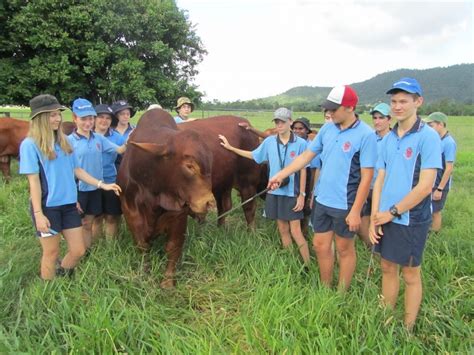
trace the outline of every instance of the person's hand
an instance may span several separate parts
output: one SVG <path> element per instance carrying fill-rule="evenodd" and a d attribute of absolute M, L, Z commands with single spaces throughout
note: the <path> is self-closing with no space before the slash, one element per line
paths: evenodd
<path fill-rule="evenodd" d="M 292 210 L 295 212 L 297 212 L 301 211 L 304 207 L 305 197 L 303 195 L 299 194 L 297 198 L 297 200 L 296 204 Z"/>
<path fill-rule="evenodd" d="M 81 215 L 84 214 L 84 211 L 83 211 L 81 206 L 79 202 L 76 202 L 76 207 L 80 215 L 81 213 Z"/>
<path fill-rule="evenodd" d="M 228 150 L 231 150 L 232 148 L 232 147 L 229 143 L 226 137 L 222 135 L 218 135 L 218 137 L 221 141 L 220 144 L 225 148 Z"/>
<path fill-rule="evenodd" d="M 120 194 L 122 191 L 119 185 L 118 185 L 114 183 L 110 184 L 105 184 L 105 183 L 100 185 L 103 190 L 110 191 L 114 191 L 114 193 L 118 196 L 120 196 Z"/>
<path fill-rule="evenodd" d="M 392 221 L 394 217 L 389 211 L 385 211 L 383 212 L 377 212 L 371 219 L 376 226 L 380 226 L 387 223 Z"/>
<path fill-rule="evenodd" d="M 378 244 L 380 239 L 383 235 L 382 225 L 376 226 L 372 221 L 372 217 L 369 226 L 369 240 L 370 240 L 372 244 Z"/>
<path fill-rule="evenodd" d="M 270 188 L 270 190 L 275 190 L 279 188 L 283 180 L 284 179 L 279 176 L 279 173 L 277 173 L 277 174 L 270 178 L 267 185 L 267 188 Z"/>
<path fill-rule="evenodd" d="M 435 190 L 432 195 L 432 199 L 435 201 L 441 200 L 442 196 L 442 192 L 437 190 Z"/>
<path fill-rule="evenodd" d="M 36 214 L 35 215 L 35 219 L 36 229 L 40 232 L 45 233 L 49 233 L 50 223 L 47 217 L 41 212 Z"/>
<path fill-rule="evenodd" d="M 346 224 L 349 226 L 349 230 L 352 232 L 356 232 L 359 230 L 361 222 L 360 212 L 358 212 L 351 210 L 347 216 L 345 220 Z"/>
<path fill-rule="evenodd" d="M 250 124 L 247 122 L 240 122 L 239 121 L 238 126 L 243 128 L 247 130 L 251 129 L 250 128 Z"/>

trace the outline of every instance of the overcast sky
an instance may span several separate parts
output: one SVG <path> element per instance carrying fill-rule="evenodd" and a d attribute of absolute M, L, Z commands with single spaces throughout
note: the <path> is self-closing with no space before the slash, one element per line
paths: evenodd
<path fill-rule="evenodd" d="M 217 99 L 226 101 L 241 100 L 276 95 L 296 86 L 332 86 L 363 81 L 383 72 L 404 68 L 419 69 L 474 62 L 474 1 L 377 1 L 251 0 L 177 0 L 178 6 L 188 11 L 189 17 L 208 52 L 199 68 L 200 72 L 195 81 L 206 95 L 205 100 Z"/>

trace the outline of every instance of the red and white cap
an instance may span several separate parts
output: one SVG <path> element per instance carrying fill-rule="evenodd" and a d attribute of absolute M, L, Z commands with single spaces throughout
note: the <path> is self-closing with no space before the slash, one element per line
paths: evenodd
<path fill-rule="evenodd" d="M 321 108 L 322 107 L 327 110 L 337 110 L 340 106 L 349 107 L 356 107 L 358 102 L 358 98 L 357 94 L 354 89 L 347 85 L 342 86 L 337 86 L 332 89 L 327 98 L 326 101 L 321 104 Z"/>

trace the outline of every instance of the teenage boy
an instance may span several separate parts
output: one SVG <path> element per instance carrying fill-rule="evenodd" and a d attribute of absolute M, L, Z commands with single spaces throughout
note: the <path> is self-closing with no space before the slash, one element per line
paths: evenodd
<path fill-rule="evenodd" d="M 437 169 L 441 168 L 441 145 L 439 135 L 417 116 L 417 111 L 423 102 L 421 85 L 414 78 L 403 78 L 393 84 L 387 94 L 391 95 L 391 108 L 392 116 L 397 122 L 390 133 L 383 139 L 377 163 L 378 174 L 373 190 L 372 213 L 369 231 L 370 240 L 375 244 L 375 251 L 381 254 L 382 284 L 383 303 L 390 308 L 395 307 L 399 291 L 399 266 L 401 266 L 405 287 L 405 311 L 404 322 L 408 330 L 412 329 L 420 307 L 422 296 L 421 265 L 422 255 L 431 221 L 431 192 L 436 177 Z"/>
<path fill-rule="evenodd" d="M 436 179 L 432 194 L 432 218 L 433 220 L 431 228 L 432 231 L 437 232 L 442 228 L 442 218 L 441 211 L 445 205 L 448 193 L 451 187 L 451 183 L 453 168 L 457 147 L 455 141 L 447 130 L 447 123 L 448 117 L 443 113 L 439 112 L 431 113 L 426 120 L 429 126 L 435 130 L 439 135 L 441 139 L 442 169 L 438 170 Z"/>
<path fill-rule="evenodd" d="M 387 135 L 390 131 L 391 116 L 390 115 L 390 106 L 385 103 L 378 103 L 370 112 L 373 122 L 377 144 L 377 151 L 379 150 L 383 137 Z M 377 172 L 375 169 L 367 200 L 362 211 L 361 225 L 358 234 L 362 240 L 367 246 L 371 246 L 372 244 L 369 237 L 369 228 L 372 200 L 372 190 L 377 176 Z"/>
<path fill-rule="evenodd" d="M 339 277 L 338 286 L 339 290 L 344 291 L 349 287 L 356 265 L 356 256 L 354 244 L 354 236 L 361 223 L 361 211 L 368 194 L 376 159 L 376 141 L 372 129 L 366 124 L 356 118 L 354 111 L 358 101 L 357 93 L 349 86 L 340 86 L 332 89 L 327 99 L 322 105 L 324 109 L 328 110 L 333 121 L 325 124 L 311 143 L 306 151 L 291 164 L 271 178 L 268 185 L 272 189 L 278 188 L 285 177 L 305 167 L 316 155 L 320 156 L 322 165 L 317 188 L 317 194 L 312 212 L 311 219 L 314 232 L 313 245 L 317 256 L 320 272 L 320 277 L 323 284 L 330 287 L 332 283 L 334 263 L 334 254 L 332 248 L 333 234 L 339 258 Z"/>

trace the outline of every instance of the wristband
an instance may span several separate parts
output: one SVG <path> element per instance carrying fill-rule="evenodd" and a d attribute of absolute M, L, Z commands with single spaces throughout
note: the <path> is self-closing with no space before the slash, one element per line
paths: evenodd
<path fill-rule="evenodd" d="M 34 211 L 34 214 L 41 213 L 43 211 Z"/>
<path fill-rule="evenodd" d="M 99 180 L 97 184 L 97 188 L 100 189 L 102 185 L 103 181 L 101 180 Z"/>
<path fill-rule="evenodd" d="M 443 192 L 443 189 L 439 188 L 436 188 L 437 191 L 442 192 Z"/>

